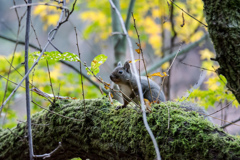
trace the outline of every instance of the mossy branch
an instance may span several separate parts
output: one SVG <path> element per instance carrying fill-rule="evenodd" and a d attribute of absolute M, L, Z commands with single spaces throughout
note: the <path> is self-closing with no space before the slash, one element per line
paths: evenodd
<path fill-rule="evenodd" d="M 50 110 L 63 115 L 67 117 L 62 117 L 45 110 L 35 114 L 32 118 L 32 126 L 34 150 L 35 154 L 40 154 L 49 153 L 57 147 L 60 141 L 63 147 L 59 149 L 48 159 L 70 159 L 76 157 L 95 159 L 154 159 L 155 155 L 153 144 L 143 124 L 142 114 L 130 107 L 116 111 L 114 106 L 109 103 L 108 99 L 104 98 L 102 99 L 86 100 L 86 118 L 84 114 L 84 107 L 83 102 L 79 100 L 67 101 L 62 101 L 55 105 L 49 107 Z M 175 103 L 166 102 L 152 106 L 152 113 L 148 113 L 148 122 L 155 136 L 161 151 L 161 155 L 163 159 L 229 159 L 240 159 L 240 142 L 239 138 L 227 134 L 217 127 L 213 126 L 209 121 L 205 120 L 195 112 L 187 112 L 177 107 Z M 0 159 L 12 159 L 17 160 L 28 159 L 28 152 L 27 131 L 25 123 L 21 123 L 11 130 L 0 130 Z M 170 115 L 170 126 L 167 130 L 168 124 L 168 106 Z M 78 120 L 65 118 L 70 117 Z"/>

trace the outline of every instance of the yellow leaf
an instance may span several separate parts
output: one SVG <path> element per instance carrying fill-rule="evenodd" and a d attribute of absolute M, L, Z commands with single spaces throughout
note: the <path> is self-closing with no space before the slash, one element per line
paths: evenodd
<path fill-rule="evenodd" d="M 210 70 L 213 70 L 212 65 L 213 67 L 213 61 L 203 61 L 202 63 L 202 67 Z M 209 75 L 214 72 L 208 71 L 207 70 L 207 75 Z"/>
<path fill-rule="evenodd" d="M 57 23 L 60 17 L 59 14 L 52 14 L 47 16 L 48 18 L 47 19 L 47 23 L 49 26 L 52 25 L 57 25 Z"/>
<path fill-rule="evenodd" d="M 135 62 L 140 61 L 142 59 L 137 59 L 135 60 L 133 61 Z M 131 59 L 130 61 L 127 62 L 132 63 Z"/>
<path fill-rule="evenodd" d="M 33 14 L 36 15 L 46 15 L 47 13 L 46 12 L 47 6 L 43 5 L 38 5 L 40 6 L 36 6 L 34 9 Z"/>
<path fill-rule="evenodd" d="M 110 84 L 105 82 L 104 84 L 104 88 L 107 89 L 109 89 Z"/>
<path fill-rule="evenodd" d="M 150 75 L 147 76 L 150 78 L 154 76 L 165 77 L 169 75 L 165 72 L 164 71 L 162 75 L 161 72 L 156 72 L 158 73 L 154 73 Z"/>
<path fill-rule="evenodd" d="M 140 49 L 135 49 L 135 50 L 139 55 L 140 53 Z"/>
<path fill-rule="evenodd" d="M 160 32 L 160 27 L 161 29 L 160 25 L 155 22 L 153 18 L 152 20 L 152 18 L 148 16 L 148 18 L 147 16 L 144 22 L 145 32 L 149 34 L 159 34 Z"/>
<path fill-rule="evenodd" d="M 152 10 L 152 14 L 153 18 L 159 18 L 160 16 L 160 12 L 158 8 L 156 8 Z"/>
<path fill-rule="evenodd" d="M 234 100 L 232 104 L 234 106 L 237 108 L 238 108 L 239 104 L 237 100 Z"/>
<path fill-rule="evenodd" d="M 209 78 L 207 82 L 204 83 L 207 84 L 209 89 L 212 90 L 217 90 L 219 86 L 218 83 L 219 78 L 217 77 L 212 77 L 214 78 Z"/>
<path fill-rule="evenodd" d="M 168 62 L 166 62 L 160 67 L 164 70 L 168 69 L 168 68 L 170 65 L 170 63 Z"/>
<path fill-rule="evenodd" d="M 208 49 L 203 49 L 205 50 L 201 50 L 200 53 L 202 61 L 204 59 L 211 60 L 209 59 L 214 57 L 214 53 L 212 52 Z"/>
<path fill-rule="evenodd" d="M 157 34 L 151 34 L 149 38 L 149 42 L 152 46 L 154 49 L 160 48 L 161 47 L 161 43 L 160 40 L 161 42 L 161 37 Z"/>

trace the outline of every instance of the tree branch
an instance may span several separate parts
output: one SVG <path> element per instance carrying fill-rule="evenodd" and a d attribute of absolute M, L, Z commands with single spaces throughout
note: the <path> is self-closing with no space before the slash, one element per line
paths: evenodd
<path fill-rule="evenodd" d="M 110 104 L 107 98 L 99 99 L 86 100 L 86 118 L 84 114 L 84 106 L 83 101 L 78 100 L 68 101 L 60 101 L 56 104 L 49 107 L 49 110 L 65 116 L 83 121 L 77 121 L 62 117 L 45 110 L 42 111 L 32 116 L 33 129 L 33 138 L 35 154 L 49 153 L 56 148 L 61 141 L 62 147 L 60 148 L 47 159 L 54 160 L 58 159 L 65 160 L 77 157 L 84 159 L 100 160 L 113 159 L 127 159 L 131 160 L 152 159 L 156 157 L 151 139 L 144 127 L 141 114 L 131 108 L 126 108 L 118 111 L 114 110 L 118 103 L 114 102 L 114 106 Z M 188 159 L 197 160 L 202 159 L 207 160 L 240 159 L 240 142 L 239 138 L 230 135 L 217 127 L 212 125 L 209 121 L 205 120 L 195 112 L 188 112 L 181 110 L 175 102 L 167 103 L 156 104 L 152 106 L 152 113 L 148 113 L 148 121 L 151 128 L 156 137 L 157 142 L 160 148 L 163 159 Z M 10 130 L 0 130 L 0 159 L 10 159 L 19 160 L 28 159 L 28 148 L 25 135 L 27 134 L 26 129 L 26 123 L 19 123 L 16 127 Z M 168 115 L 171 114 L 169 130 L 167 130 L 168 124 Z"/>

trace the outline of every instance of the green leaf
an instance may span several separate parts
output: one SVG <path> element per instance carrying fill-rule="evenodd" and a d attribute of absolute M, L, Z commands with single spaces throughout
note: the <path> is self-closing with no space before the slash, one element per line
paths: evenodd
<path fill-rule="evenodd" d="M 106 55 L 102 54 L 101 54 L 97 56 L 96 56 L 92 62 L 91 63 L 91 67 L 87 67 L 89 68 L 86 67 L 87 72 L 88 75 L 92 75 L 94 74 L 95 76 L 98 72 L 99 73 L 100 68 L 99 70 L 100 65 L 101 65 L 106 61 L 108 57 Z M 93 71 L 93 74 L 92 73 Z"/>
<path fill-rule="evenodd" d="M 68 52 L 64 52 L 62 55 L 60 52 L 56 51 L 52 51 L 50 52 L 44 52 L 44 53 L 40 60 L 44 60 L 53 61 L 55 62 L 61 60 L 65 61 L 69 61 L 80 62 L 80 60 L 78 56 L 76 54 Z M 30 60 L 36 61 L 40 54 L 41 54 L 38 50 L 37 52 L 34 52 L 30 53 L 29 57 L 29 61 Z"/>

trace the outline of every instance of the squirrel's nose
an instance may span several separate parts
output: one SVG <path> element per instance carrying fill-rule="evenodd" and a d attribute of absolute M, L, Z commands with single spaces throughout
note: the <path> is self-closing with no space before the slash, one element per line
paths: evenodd
<path fill-rule="evenodd" d="M 110 75 L 110 79 L 112 80 L 114 76 L 112 75 Z"/>

